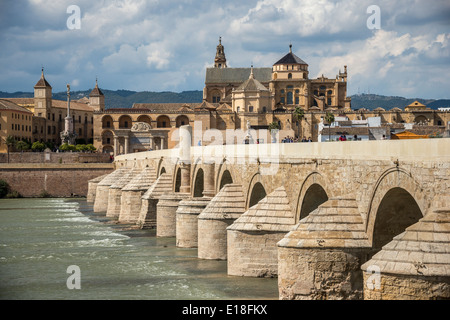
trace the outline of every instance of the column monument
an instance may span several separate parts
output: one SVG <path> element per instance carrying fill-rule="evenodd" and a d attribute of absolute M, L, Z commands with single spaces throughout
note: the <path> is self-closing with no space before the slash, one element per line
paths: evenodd
<path fill-rule="evenodd" d="M 65 143 L 73 145 L 75 144 L 75 139 L 77 135 L 75 134 L 74 129 L 73 120 L 70 114 L 70 86 L 71 85 L 67 84 L 67 115 L 65 119 L 65 126 L 64 131 L 60 133 L 62 144 L 66 144 Z"/>

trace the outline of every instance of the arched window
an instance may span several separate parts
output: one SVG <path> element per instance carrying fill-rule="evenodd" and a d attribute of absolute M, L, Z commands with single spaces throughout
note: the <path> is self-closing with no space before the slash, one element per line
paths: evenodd
<path fill-rule="evenodd" d="M 170 126 L 170 118 L 164 115 L 163 116 L 159 116 L 157 120 L 157 127 L 160 128 L 169 128 Z"/>
<path fill-rule="evenodd" d="M 249 108 L 249 112 L 253 112 L 254 109 L 253 106 L 249 106 L 248 110 Z"/>
<path fill-rule="evenodd" d="M 288 93 L 287 91 L 287 103 L 285 104 L 293 104 L 293 94 L 290 90 Z"/>
<path fill-rule="evenodd" d="M 131 117 L 127 115 L 124 115 L 119 118 L 119 129 L 126 129 L 132 126 L 132 121 Z"/>
<path fill-rule="evenodd" d="M 188 117 L 184 115 L 181 115 L 176 118 L 176 127 L 179 128 L 181 126 L 190 124 L 189 123 L 189 119 Z"/>
<path fill-rule="evenodd" d="M 288 75 L 288 79 L 292 79 L 292 73 L 289 73 Z"/>

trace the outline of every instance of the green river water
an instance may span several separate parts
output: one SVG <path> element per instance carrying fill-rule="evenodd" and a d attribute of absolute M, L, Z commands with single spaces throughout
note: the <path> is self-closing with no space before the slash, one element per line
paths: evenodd
<path fill-rule="evenodd" d="M 106 300 L 110 299 L 131 300 L 180 300 L 261 299 L 278 299 L 277 279 L 252 278 L 227 276 L 227 261 L 203 260 L 197 258 L 197 250 L 177 248 L 175 244 L 175 238 L 157 238 L 154 230 L 132 230 L 129 225 L 118 224 L 103 215 L 92 212 L 92 205 L 81 199 L 1 199 L 0 207 L 0 299 L 12 299 L 16 300 L 29 299 L 63 299 Z M 67 272 L 68 266 L 78 266 L 80 271 L 78 281 L 81 289 L 69 289 L 67 283 L 72 274 Z"/>

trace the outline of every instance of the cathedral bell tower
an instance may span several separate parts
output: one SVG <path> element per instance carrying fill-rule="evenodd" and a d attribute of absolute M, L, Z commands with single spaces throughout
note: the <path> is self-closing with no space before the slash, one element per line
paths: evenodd
<path fill-rule="evenodd" d="M 47 81 L 44 76 L 44 67 L 42 70 L 41 77 L 34 87 L 34 115 L 38 117 L 46 117 L 48 112 L 50 112 L 52 105 L 52 87 Z"/>
<path fill-rule="evenodd" d="M 95 111 L 105 112 L 105 97 L 102 91 L 99 89 L 97 79 L 96 80 L 95 86 L 94 88 L 89 95 L 89 104 L 93 109 Z"/>
<path fill-rule="evenodd" d="M 216 48 L 215 64 L 215 68 L 225 68 L 227 67 L 226 63 L 226 59 L 223 46 L 221 43 L 221 37 L 219 37 L 219 44 Z"/>

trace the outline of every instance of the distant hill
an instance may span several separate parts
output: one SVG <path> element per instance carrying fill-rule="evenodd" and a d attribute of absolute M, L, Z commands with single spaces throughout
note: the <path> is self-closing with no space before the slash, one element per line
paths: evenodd
<path fill-rule="evenodd" d="M 131 108 L 134 103 L 202 103 L 203 92 L 198 90 L 190 91 L 184 91 L 179 93 L 166 91 L 167 92 L 152 92 L 146 91 L 140 92 L 125 90 L 114 90 L 101 89 L 105 95 L 105 100 L 106 108 Z M 395 107 L 402 109 L 416 100 L 432 109 L 437 109 L 443 107 L 450 107 L 450 99 L 437 99 L 407 98 L 395 96 L 386 96 L 374 94 L 359 94 L 351 96 L 352 109 L 356 109 L 365 108 L 371 110 L 380 107 L 389 110 Z M 0 98 L 6 98 L 33 97 L 33 92 L 21 92 L 9 93 L 0 91 Z M 71 93 L 71 100 L 77 100 L 84 97 L 88 97 L 91 90 L 84 91 L 75 91 Z M 53 99 L 63 100 L 67 100 L 66 92 L 53 93 Z"/>
<path fill-rule="evenodd" d="M 105 89 L 101 89 L 105 96 L 105 102 L 106 108 L 131 108 L 134 103 L 169 103 L 167 102 L 176 103 L 201 103 L 203 98 L 203 91 L 184 91 L 179 93 L 173 92 L 138 92 L 126 90 L 118 90 L 114 91 Z M 33 92 L 21 92 L 9 93 L 0 91 L 0 98 L 22 98 L 33 97 Z M 71 92 L 71 100 L 77 100 L 85 97 L 89 97 L 90 89 L 85 91 L 75 91 Z M 66 100 L 67 96 L 66 92 L 53 93 L 53 98 L 57 100 Z"/>
<path fill-rule="evenodd" d="M 352 109 L 357 109 L 364 108 L 372 110 L 378 107 L 381 107 L 387 110 L 397 107 L 401 109 L 417 100 L 419 102 L 426 105 L 432 109 L 437 109 L 441 107 L 450 107 L 450 99 L 441 99 L 437 100 L 433 99 L 411 98 L 407 98 L 395 96 L 385 96 L 373 94 L 358 94 L 351 96 L 351 101 Z"/>

